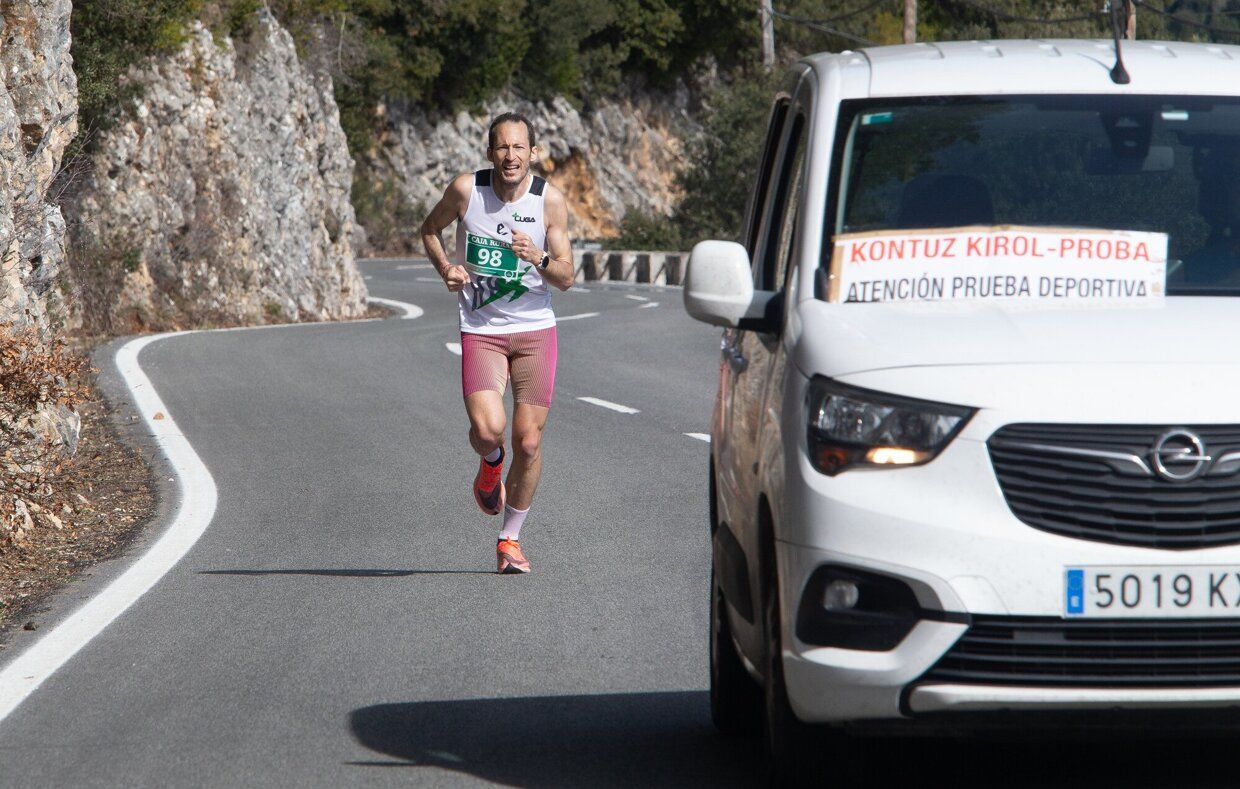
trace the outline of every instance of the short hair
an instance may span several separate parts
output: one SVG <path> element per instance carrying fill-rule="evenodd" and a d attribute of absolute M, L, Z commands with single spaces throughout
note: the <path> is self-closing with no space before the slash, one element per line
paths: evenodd
<path fill-rule="evenodd" d="M 536 147 L 535 133 L 531 123 L 523 114 L 516 112 L 505 112 L 495 117 L 491 122 L 488 131 L 488 150 L 494 147 L 494 142 L 495 132 L 498 126 L 503 123 L 521 123 L 525 125 L 530 147 Z"/>

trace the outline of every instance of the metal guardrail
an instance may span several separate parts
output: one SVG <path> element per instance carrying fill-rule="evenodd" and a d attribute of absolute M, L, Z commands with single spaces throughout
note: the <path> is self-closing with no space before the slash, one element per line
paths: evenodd
<path fill-rule="evenodd" d="M 673 286 L 682 286 L 689 255 L 687 252 L 644 251 L 628 250 L 596 250 L 592 251 L 574 251 L 577 282 L 601 281 L 618 281 Z"/>

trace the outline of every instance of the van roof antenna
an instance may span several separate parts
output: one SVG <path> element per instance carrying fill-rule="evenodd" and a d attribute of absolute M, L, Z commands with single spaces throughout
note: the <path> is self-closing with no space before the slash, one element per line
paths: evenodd
<path fill-rule="evenodd" d="M 1116 61 L 1109 73 L 1114 84 L 1129 84 L 1131 79 L 1122 61 L 1121 43 L 1122 31 L 1126 30 L 1127 24 L 1128 0 L 1107 0 L 1103 13 L 1108 14 L 1115 47 Z"/>

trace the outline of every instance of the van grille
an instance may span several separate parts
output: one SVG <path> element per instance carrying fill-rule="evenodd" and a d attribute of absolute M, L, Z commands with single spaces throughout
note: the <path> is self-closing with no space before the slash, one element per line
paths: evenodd
<path fill-rule="evenodd" d="M 925 682 L 1001 685 L 1128 687 L 1209 686 L 1240 685 L 1240 620 L 1065 620 L 1049 617 L 976 616 L 967 632 L 921 680 Z"/>
<path fill-rule="evenodd" d="M 1148 463 L 1150 450 L 1166 428 L 1161 426 L 1013 424 L 994 432 L 987 444 L 999 485 L 1013 514 L 1028 525 L 1056 534 L 1109 543 L 1173 549 L 1189 549 L 1240 543 L 1240 473 L 1208 474 L 1186 482 L 1170 482 L 1152 474 L 1142 474 L 1137 465 L 1065 453 L 1064 448 L 1130 454 Z M 1208 454 L 1217 459 L 1230 450 L 1240 449 L 1240 425 L 1190 427 L 1202 440 Z"/>

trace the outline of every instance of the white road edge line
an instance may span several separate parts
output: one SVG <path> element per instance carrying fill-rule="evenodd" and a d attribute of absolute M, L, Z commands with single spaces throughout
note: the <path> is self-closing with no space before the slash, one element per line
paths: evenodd
<path fill-rule="evenodd" d="M 564 316 L 556 316 L 556 322 L 563 321 L 596 317 L 602 313 L 596 312 L 589 312 L 587 313 L 583 313 Z"/>
<path fill-rule="evenodd" d="M 659 306 L 659 302 L 647 302 L 647 303 L 640 304 L 638 308 L 653 308 Z"/>
<path fill-rule="evenodd" d="M 605 400 L 593 397 L 578 397 L 577 400 L 626 414 L 635 414 L 640 413 L 639 409 L 633 408 Z"/>
<path fill-rule="evenodd" d="M 190 550 L 212 521 L 219 496 L 213 477 L 174 421 L 167 408 L 137 361 L 140 351 L 150 344 L 167 338 L 203 332 L 180 331 L 140 337 L 127 342 L 116 352 L 116 365 L 152 435 L 178 481 L 180 500 L 174 519 L 153 545 L 116 579 L 0 670 L 0 723 L 54 673 L 154 585 Z M 424 312 L 414 304 L 370 297 L 374 301 L 402 310 L 405 318 L 416 318 Z M 318 326 L 322 323 L 301 323 L 294 326 Z"/>
<path fill-rule="evenodd" d="M 637 295 L 627 294 L 623 297 L 632 300 L 644 302 L 649 301 L 649 299 L 645 297 Z"/>
<path fill-rule="evenodd" d="M 401 319 L 415 319 L 424 315 L 424 310 L 418 306 L 404 302 L 388 299 L 376 297 L 368 297 L 368 301 L 399 310 L 402 312 Z"/>
<path fill-rule="evenodd" d="M 710 436 L 707 434 L 691 432 L 687 432 L 682 435 L 684 435 L 710 444 Z"/>
<path fill-rule="evenodd" d="M 462 347 L 460 343 L 454 342 L 448 342 L 444 344 L 448 351 L 458 356 L 462 356 Z"/>

